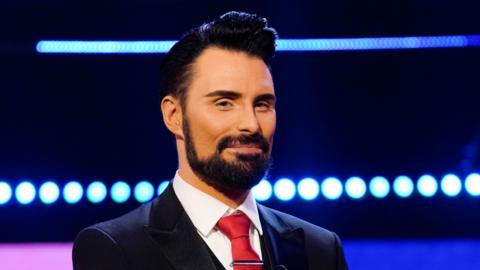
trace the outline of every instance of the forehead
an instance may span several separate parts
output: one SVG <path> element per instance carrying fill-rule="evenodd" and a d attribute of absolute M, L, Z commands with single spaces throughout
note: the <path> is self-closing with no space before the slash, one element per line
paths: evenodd
<path fill-rule="evenodd" d="M 268 92 L 273 94 L 274 90 L 272 77 L 268 67 L 261 58 L 247 54 L 248 53 L 229 50 L 216 47 L 211 47 L 204 50 L 194 62 L 192 68 L 192 77 L 191 86 L 189 91 L 189 95 L 193 95 L 202 94 L 209 91 L 216 90 L 230 90 L 244 92 L 244 91 L 255 92 Z"/>

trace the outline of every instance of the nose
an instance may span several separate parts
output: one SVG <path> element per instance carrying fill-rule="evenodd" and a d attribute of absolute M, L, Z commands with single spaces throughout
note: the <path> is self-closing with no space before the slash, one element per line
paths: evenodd
<path fill-rule="evenodd" d="M 253 134 L 254 134 L 260 131 L 260 127 L 258 119 L 254 108 L 248 106 L 247 108 L 243 110 L 239 117 L 240 118 L 238 124 L 238 130 L 244 133 Z"/>

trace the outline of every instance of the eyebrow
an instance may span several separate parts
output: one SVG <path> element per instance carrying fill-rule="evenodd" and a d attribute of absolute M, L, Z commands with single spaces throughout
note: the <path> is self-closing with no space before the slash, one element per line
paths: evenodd
<path fill-rule="evenodd" d="M 239 93 L 234 91 L 228 90 L 217 90 L 213 91 L 204 96 L 206 97 L 228 97 L 234 99 L 238 98 L 242 95 Z"/>
<path fill-rule="evenodd" d="M 233 99 L 241 98 L 242 94 L 234 91 L 228 90 L 215 90 L 204 96 L 207 97 L 225 97 Z M 269 93 L 265 93 L 255 97 L 254 101 L 256 102 L 262 100 L 267 100 L 274 103 L 276 99 L 275 95 Z"/>
<path fill-rule="evenodd" d="M 272 94 L 268 93 L 264 94 L 262 94 L 256 97 L 254 101 L 257 102 L 263 100 L 264 100 L 274 103 L 276 102 L 276 96 Z"/>

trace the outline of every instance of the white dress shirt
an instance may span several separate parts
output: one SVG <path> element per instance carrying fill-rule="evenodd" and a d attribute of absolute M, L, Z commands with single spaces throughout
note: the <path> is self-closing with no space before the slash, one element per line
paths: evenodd
<path fill-rule="evenodd" d="M 243 203 L 234 210 L 220 201 L 190 185 L 180 177 L 177 170 L 177 172 L 173 180 L 173 188 L 175 193 L 187 214 L 196 228 L 198 233 L 218 259 L 227 270 L 233 270 L 231 264 L 232 260 L 231 243 L 228 237 L 224 235 L 221 231 L 216 228 L 217 223 L 221 217 L 229 215 L 237 211 L 241 211 L 251 220 L 252 224 L 250 230 L 250 239 L 252 247 L 262 260 L 260 237 L 263 233 L 260 221 L 256 202 L 253 196 L 252 192 L 250 192 Z"/>

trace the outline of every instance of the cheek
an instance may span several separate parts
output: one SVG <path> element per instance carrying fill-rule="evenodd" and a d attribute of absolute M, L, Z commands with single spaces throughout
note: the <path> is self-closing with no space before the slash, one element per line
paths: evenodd
<path fill-rule="evenodd" d="M 213 154 L 216 150 L 217 144 L 221 137 L 228 132 L 232 120 L 223 118 L 217 115 L 212 114 L 204 111 L 205 112 L 192 112 L 191 116 L 189 117 L 190 121 L 191 133 L 199 156 L 202 157 Z"/>
<path fill-rule="evenodd" d="M 264 116 L 259 119 L 260 124 L 262 128 L 263 135 L 271 141 L 273 140 L 273 136 L 275 132 L 276 126 L 276 116 L 273 112 L 273 114 L 269 114 Z"/>

